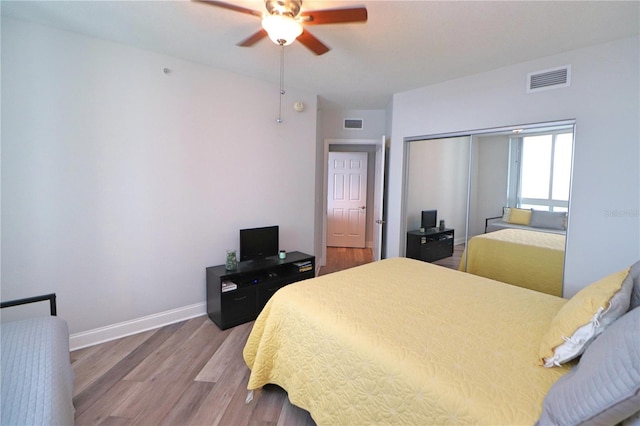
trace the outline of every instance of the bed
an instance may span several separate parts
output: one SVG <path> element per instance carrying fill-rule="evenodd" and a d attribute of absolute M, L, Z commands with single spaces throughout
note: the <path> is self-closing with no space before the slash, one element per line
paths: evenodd
<path fill-rule="evenodd" d="M 640 339 L 636 338 L 640 323 L 640 263 L 590 284 L 569 300 L 411 259 L 393 258 L 295 283 L 278 290 L 259 315 L 243 351 L 244 358 L 251 371 L 247 387 L 252 392 L 269 383 L 285 388 L 292 403 L 308 411 L 319 425 L 410 424 L 490 424 L 494 425 L 613 424 L 635 417 L 640 420 Z"/>
<path fill-rule="evenodd" d="M 519 229 L 503 229 L 493 232 L 475 236 L 469 239 L 460 263 L 460 270 L 476 275 L 527 288 L 557 296 L 562 296 L 565 247 L 565 235 Z"/>
<path fill-rule="evenodd" d="M 566 300 L 411 259 L 393 258 L 286 286 L 275 294 L 257 319 L 244 351 L 245 360 L 251 371 L 247 389 L 256 390 L 270 382 L 286 389 L 292 403 L 309 411 L 317 424 L 533 424 L 540 414 L 542 402 L 550 386 L 570 369 L 571 365 L 550 369 L 541 368 L 537 360 L 540 338 Z"/>

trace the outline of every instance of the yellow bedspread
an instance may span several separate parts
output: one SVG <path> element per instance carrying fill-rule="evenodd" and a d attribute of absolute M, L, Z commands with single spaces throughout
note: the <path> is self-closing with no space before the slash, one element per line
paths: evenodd
<path fill-rule="evenodd" d="M 460 270 L 473 274 L 557 296 L 562 296 L 562 290 L 565 247 L 565 235 L 517 229 L 505 229 L 476 236 L 469 240 L 460 264 Z"/>
<path fill-rule="evenodd" d="M 394 258 L 292 284 L 278 291 L 270 300 L 256 321 L 244 350 L 244 358 L 251 371 L 247 389 L 257 389 L 268 383 L 277 384 L 286 390 L 292 403 L 309 411 L 316 422 L 321 425 L 410 424 L 420 425 L 437 424 L 533 424 L 540 414 L 543 398 L 549 388 L 569 367 L 547 369 L 538 365 L 538 352 L 541 338 L 555 314 L 567 300 L 410 259 Z"/>

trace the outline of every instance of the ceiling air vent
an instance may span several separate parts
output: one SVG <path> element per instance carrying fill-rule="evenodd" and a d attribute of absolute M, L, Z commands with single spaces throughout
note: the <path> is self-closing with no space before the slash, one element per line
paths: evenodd
<path fill-rule="evenodd" d="M 344 119 L 344 129 L 355 129 L 359 130 L 363 129 L 363 120 L 361 119 Z"/>
<path fill-rule="evenodd" d="M 561 67 L 530 73 L 527 76 L 527 93 L 536 92 L 570 86 L 571 68 L 570 64 Z"/>

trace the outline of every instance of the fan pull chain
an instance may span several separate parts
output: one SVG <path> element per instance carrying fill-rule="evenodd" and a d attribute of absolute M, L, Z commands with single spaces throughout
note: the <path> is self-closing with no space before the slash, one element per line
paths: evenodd
<path fill-rule="evenodd" d="M 284 86 L 284 42 L 280 43 L 281 49 L 280 73 L 280 86 L 279 107 L 279 111 L 277 120 L 277 123 L 283 123 L 282 116 L 282 98 L 285 93 Z"/>

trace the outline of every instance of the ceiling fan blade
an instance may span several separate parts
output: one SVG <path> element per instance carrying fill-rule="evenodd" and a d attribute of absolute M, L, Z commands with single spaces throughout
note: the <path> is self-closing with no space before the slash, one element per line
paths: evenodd
<path fill-rule="evenodd" d="M 321 55 L 328 52 L 331 49 L 328 47 L 318 39 L 306 30 L 303 30 L 302 34 L 296 38 L 298 41 L 317 55 Z"/>
<path fill-rule="evenodd" d="M 262 28 L 244 40 L 236 44 L 239 46 L 244 47 L 249 47 L 253 45 L 264 38 L 268 35 L 266 31 Z"/>
<path fill-rule="evenodd" d="M 354 8 L 334 9 L 328 9 L 322 10 L 301 12 L 300 15 L 302 22 L 306 25 L 337 24 L 335 23 L 366 22 L 368 17 L 367 10 L 365 7 L 358 7 Z"/>
<path fill-rule="evenodd" d="M 224 2 L 213 0 L 191 0 L 197 2 L 227 9 L 259 17 L 262 17 L 263 14 L 261 12 L 239 6 L 232 4 Z"/>

